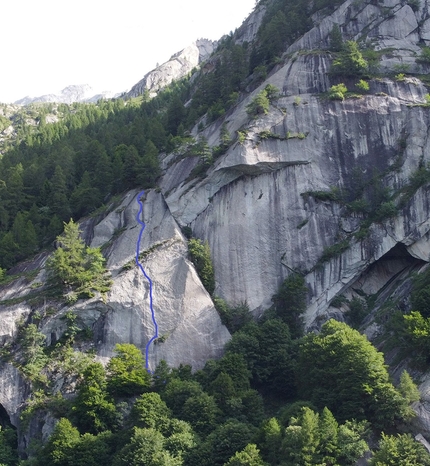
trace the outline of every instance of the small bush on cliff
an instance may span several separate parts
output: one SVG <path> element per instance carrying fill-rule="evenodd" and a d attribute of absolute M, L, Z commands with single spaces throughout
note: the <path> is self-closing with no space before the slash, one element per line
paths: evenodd
<path fill-rule="evenodd" d="M 420 57 L 416 60 L 417 62 L 425 64 L 430 64 L 430 47 L 424 46 L 422 49 Z"/>
<path fill-rule="evenodd" d="M 368 82 L 362 79 L 361 79 L 354 85 L 360 90 L 366 92 L 368 92 L 370 88 L 370 86 Z"/>
<path fill-rule="evenodd" d="M 352 327 L 354 328 L 358 328 L 366 316 L 368 312 L 366 302 L 362 299 L 354 297 L 349 304 L 349 311 L 346 312 L 346 315 L 348 318 Z"/>
<path fill-rule="evenodd" d="M 269 99 L 265 90 L 263 90 L 258 93 L 246 108 L 247 112 L 250 116 L 255 117 L 260 114 L 267 114 L 269 110 L 270 103 Z"/>
<path fill-rule="evenodd" d="M 329 98 L 332 100 L 344 100 L 346 92 L 347 92 L 347 88 L 344 83 L 339 83 L 341 84 L 331 86 L 329 93 Z"/>
<path fill-rule="evenodd" d="M 249 307 L 246 302 L 242 302 L 242 303 L 235 306 L 229 306 L 224 299 L 218 297 L 214 297 L 214 303 L 217 310 L 220 316 L 222 322 L 228 329 L 232 334 L 239 330 L 246 324 L 252 321 L 252 315 L 249 310 Z"/>

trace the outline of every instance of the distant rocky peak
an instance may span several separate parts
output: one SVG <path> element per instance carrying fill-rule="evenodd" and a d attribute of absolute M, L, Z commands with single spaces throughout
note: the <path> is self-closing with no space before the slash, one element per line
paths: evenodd
<path fill-rule="evenodd" d="M 114 93 L 107 91 L 98 94 L 89 84 L 82 84 L 80 85 L 71 85 L 67 86 L 58 93 L 47 94 L 36 97 L 27 96 L 15 102 L 15 104 L 22 105 L 27 105 L 32 103 L 45 102 L 49 102 L 64 103 L 68 104 L 76 102 L 93 102 L 98 100 L 101 98 L 111 98 L 116 97 Z"/>
<path fill-rule="evenodd" d="M 158 66 L 154 69 L 146 74 L 143 79 L 133 86 L 131 90 L 127 93 L 126 97 L 137 97 L 147 91 L 151 94 L 154 95 L 161 89 L 167 86 L 173 81 L 181 78 L 186 75 L 194 68 L 204 61 L 210 56 L 219 42 L 206 39 L 199 39 L 173 55 L 168 61 Z"/>

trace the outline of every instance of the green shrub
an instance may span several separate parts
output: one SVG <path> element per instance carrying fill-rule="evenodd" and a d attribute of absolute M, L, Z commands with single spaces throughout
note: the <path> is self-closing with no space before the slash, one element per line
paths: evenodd
<path fill-rule="evenodd" d="M 393 201 L 389 201 L 387 202 L 383 202 L 378 208 L 375 212 L 373 219 L 375 221 L 383 221 L 389 218 L 391 218 L 397 215 L 398 211 L 397 207 Z"/>
<path fill-rule="evenodd" d="M 407 4 L 411 7 L 414 12 L 418 11 L 421 5 L 421 4 L 420 0 L 407 0 Z"/>
<path fill-rule="evenodd" d="M 348 209 L 352 212 L 363 213 L 368 213 L 371 211 L 371 207 L 369 203 L 366 199 L 362 198 L 359 198 L 347 204 Z"/>
<path fill-rule="evenodd" d="M 183 226 L 181 229 L 182 232 L 187 239 L 190 239 L 192 236 L 192 228 L 189 226 Z"/>
<path fill-rule="evenodd" d="M 271 84 L 267 84 L 264 89 L 266 93 L 266 95 L 270 102 L 279 98 L 279 89 L 275 86 Z"/>
<path fill-rule="evenodd" d="M 247 131 L 245 130 L 237 130 L 237 132 L 238 140 L 239 144 L 243 144 L 245 142 L 247 134 Z"/>
<path fill-rule="evenodd" d="M 235 306 L 230 306 L 221 298 L 215 296 L 214 303 L 216 308 L 220 316 L 222 322 L 228 329 L 230 333 L 234 333 L 242 328 L 246 324 L 252 321 L 252 315 L 249 310 L 249 307 L 246 302 L 244 302 Z"/>
<path fill-rule="evenodd" d="M 318 200 L 325 201 L 334 201 L 332 202 L 341 201 L 342 199 L 342 193 L 340 189 L 336 187 L 332 187 L 329 191 L 308 191 L 304 193 L 300 194 L 304 197 L 310 196 Z"/>
<path fill-rule="evenodd" d="M 366 81 L 362 79 L 360 79 L 358 83 L 355 84 L 356 87 L 362 91 L 367 92 L 369 91 L 370 87 L 369 83 Z"/>
<path fill-rule="evenodd" d="M 246 110 L 249 116 L 255 117 L 261 114 L 267 114 L 269 110 L 270 102 L 269 98 L 268 98 L 266 90 L 264 89 L 257 94 L 251 102 L 247 105 Z"/>
<path fill-rule="evenodd" d="M 322 255 L 318 261 L 319 265 L 330 260 L 335 257 L 339 256 L 341 254 L 346 250 L 349 248 L 349 240 L 346 239 L 342 241 L 331 246 L 325 248 L 322 254 Z"/>
<path fill-rule="evenodd" d="M 352 327 L 354 328 L 358 328 L 366 316 L 368 312 L 366 302 L 362 299 L 355 297 L 349 302 L 349 310 L 345 314 L 349 320 Z"/>
<path fill-rule="evenodd" d="M 393 71 L 396 73 L 403 74 L 410 73 L 410 65 L 406 63 L 398 63 L 400 64 L 395 64 L 393 67 Z"/>
<path fill-rule="evenodd" d="M 332 100 L 344 100 L 346 92 L 347 92 L 347 88 L 344 83 L 339 83 L 341 84 L 331 86 L 329 93 L 329 98 Z"/>
<path fill-rule="evenodd" d="M 330 302 L 330 306 L 338 308 L 340 308 L 343 304 L 348 302 L 347 298 L 343 295 L 338 295 Z"/>

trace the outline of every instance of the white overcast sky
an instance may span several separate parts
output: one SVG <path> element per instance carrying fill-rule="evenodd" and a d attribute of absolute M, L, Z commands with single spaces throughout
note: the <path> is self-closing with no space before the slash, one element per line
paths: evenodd
<path fill-rule="evenodd" d="M 74 0 L 70 2 L 63 0 L 1 0 L 0 16 L 1 20 L 0 83 L 0 102 L 12 102 L 28 95 L 35 96 L 58 92 L 70 84 L 90 84 L 97 92 L 105 90 L 116 92 L 128 90 L 155 66 L 168 60 L 170 56 L 184 48 L 198 38 L 206 38 L 215 40 L 239 27 L 254 7 L 256 0 Z"/>

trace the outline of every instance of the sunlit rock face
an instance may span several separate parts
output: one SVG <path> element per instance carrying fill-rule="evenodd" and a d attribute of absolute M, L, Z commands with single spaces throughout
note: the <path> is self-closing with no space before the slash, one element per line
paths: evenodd
<path fill-rule="evenodd" d="M 128 97 L 136 97 L 147 92 L 152 96 L 156 94 L 160 89 L 165 87 L 173 81 L 182 78 L 192 71 L 196 67 L 210 56 L 216 47 L 217 42 L 204 39 L 199 39 L 181 51 L 176 53 L 166 62 L 158 66 L 153 70 L 147 73 L 142 80 L 135 84 L 132 88 L 126 95 Z"/>

